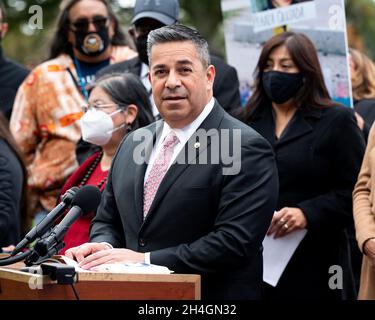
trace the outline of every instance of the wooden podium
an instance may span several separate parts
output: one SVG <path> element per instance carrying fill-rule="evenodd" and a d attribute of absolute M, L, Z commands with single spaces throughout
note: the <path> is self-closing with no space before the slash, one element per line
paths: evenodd
<path fill-rule="evenodd" d="M 158 275 L 150 274 L 136 274 L 104 273 L 90 272 L 88 273 L 77 273 L 78 281 L 74 284 L 80 300 L 199 300 L 201 296 L 200 283 L 200 275 L 170 274 L 162 274 Z M 0 300 L 77 300 L 71 285 L 61 285 L 52 280 L 47 276 L 37 274 L 33 274 L 19 271 L 23 264 L 16 264 L 11 266 L 0 268 Z"/>

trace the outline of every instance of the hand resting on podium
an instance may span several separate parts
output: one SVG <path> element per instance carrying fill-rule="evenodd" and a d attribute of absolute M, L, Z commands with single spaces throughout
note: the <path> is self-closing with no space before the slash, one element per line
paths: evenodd
<path fill-rule="evenodd" d="M 70 249 L 65 252 L 66 256 L 77 261 L 80 268 L 88 270 L 104 264 L 121 263 L 145 263 L 145 254 L 136 252 L 128 249 L 117 249 L 111 248 L 110 244 L 104 243 L 86 243 L 84 244 Z"/>

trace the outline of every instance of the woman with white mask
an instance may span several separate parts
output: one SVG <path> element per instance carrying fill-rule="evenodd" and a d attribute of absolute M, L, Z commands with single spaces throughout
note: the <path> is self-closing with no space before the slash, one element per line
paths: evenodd
<path fill-rule="evenodd" d="M 99 151 L 95 153 L 82 163 L 79 167 L 66 182 L 62 190 L 62 195 L 67 190 L 75 186 L 96 185 L 102 192 L 105 186 L 109 169 L 111 165 L 112 159 L 122 139 L 131 131 L 149 124 L 153 121 L 153 119 L 147 91 L 139 79 L 134 74 L 113 74 L 99 78 L 95 83 L 90 93 L 87 105 L 83 106 L 83 110 L 84 114 L 81 119 L 82 140 L 100 147 Z M 68 249 L 89 241 L 89 227 L 95 212 L 80 218 L 71 226 L 64 239 L 65 246 L 61 253 L 63 253 Z"/>

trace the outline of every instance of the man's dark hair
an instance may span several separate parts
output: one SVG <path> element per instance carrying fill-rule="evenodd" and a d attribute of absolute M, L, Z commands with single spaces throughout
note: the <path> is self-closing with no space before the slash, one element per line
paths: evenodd
<path fill-rule="evenodd" d="M 207 67 L 211 64 L 208 46 L 207 42 L 197 30 L 188 27 L 180 24 L 173 25 L 167 26 L 151 31 L 148 36 L 148 50 L 149 62 L 151 66 L 151 50 L 154 45 L 166 43 L 171 42 L 181 42 L 188 41 L 192 42 L 195 46 L 197 50 L 200 59 L 204 67 L 208 68 Z"/>
<path fill-rule="evenodd" d="M 97 79 L 94 84 L 92 89 L 99 86 L 111 99 L 114 103 L 118 104 L 121 109 L 131 104 L 135 104 L 139 110 L 136 118 L 131 127 L 134 130 L 146 126 L 154 121 L 152 113 L 152 108 L 149 99 L 149 94 L 139 78 L 133 74 L 129 73 L 116 73 L 105 75 Z"/>
<path fill-rule="evenodd" d="M 74 5 L 83 0 L 64 0 L 60 6 L 60 11 L 59 15 L 57 19 L 57 25 L 55 33 L 52 41 L 49 58 L 50 59 L 56 58 L 58 56 L 63 53 L 73 55 L 72 45 L 68 42 L 68 34 L 70 21 L 69 20 L 69 11 Z M 121 29 L 117 18 L 114 12 L 110 6 L 107 0 L 96 0 L 103 3 L 106 7 L 110 18 L 114 23 L 114 35 L 111 40 L 111 45 L 127 45 L 126 37 L 124 33 Z"/>

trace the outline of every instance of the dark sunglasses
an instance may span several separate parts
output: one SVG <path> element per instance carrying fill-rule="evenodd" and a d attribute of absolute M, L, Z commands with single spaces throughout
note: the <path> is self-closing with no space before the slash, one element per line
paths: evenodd
<path fill-rule="evenodd" d="M 76 21 L 71 23 L 71 24 L 73 31 L 81 31 L 86 32 L 89 28 L 90 21 L 94 26 L 96 30 L 98 30 L 106 26 L 107 25 L 108 17 L 100 16 L 95 16 L 91 19 L 79 19 Z"/>

